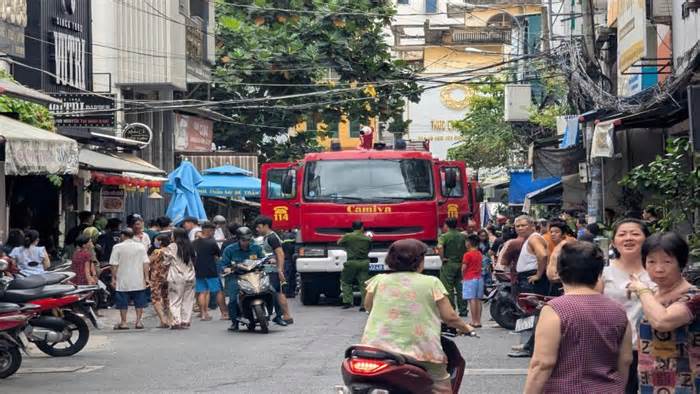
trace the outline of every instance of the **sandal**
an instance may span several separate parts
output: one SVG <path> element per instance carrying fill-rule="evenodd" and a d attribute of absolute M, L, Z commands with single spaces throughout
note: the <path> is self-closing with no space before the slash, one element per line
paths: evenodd
<path fill-rule="evenodd" d="M 156 327 L 162 329 L 170 329 L 171 327 L 170 325 L 166 324 L 160 324 L 160 325 Z"/>
<path fill-rule="evenodd" d="M 128 325 L 126 326 L 122 326 L 121 324 L 117 324 L 112 328 L 115 330 L 129 330 L 130 328 L 129 329 Z"/>
<path fill-rule="evenodd" d="M 138 330 L 144 329 L 144 327 L 143 323 L 139 323 L 137 324 L 136 324 L 134 328 Z"/>
<path fill-rule="evenodd" d="M 172 330 L 178 330 L 184 328 L 179 324 L 174 324 L 169 328 Z"/>
<path fill-rule="evenodd" d="M 220 318 L 220 320 L 225 321 L 230 320 L 230 319 L 229 315 L 222 315 Z"/>
<path fill-rule="evenodd" d="M 210 316 L 206 316 L 208 317 L 204 317 L 199 320 L 203 321 L 211 321 L 212 319 L 212 317 Z"/>

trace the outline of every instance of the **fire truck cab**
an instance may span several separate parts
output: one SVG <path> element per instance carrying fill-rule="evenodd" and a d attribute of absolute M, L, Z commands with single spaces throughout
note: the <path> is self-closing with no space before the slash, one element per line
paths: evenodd
<path fill-rule="evenodd" d="M 384 258 L 389 245 L 398 239 L 415 238 L 424 242 L 431 248 L 425 260 L 425 271 L 435 272 L 441 268 L 441 260 L 434 249 L 441 227 L 448 217 L 457 218 L 464 227 L 471 220 L 479 225 L 479 203 L 482 193 L 476 181 L 470 180 L 464 162 L 435 160 L 428 152 L 391 150 L 357 150 L 310 153 L 301 161 L 290 163 L 272 163 L 262 165 L 261 212 L 272 218 L 274 230 L 293 232 L 296 237 L 296 252 L 293 258 L 301 278 L 300 286 L 302 302 L 306 305 L 317 304 L 321 294 L 335 299 L 340 294 L 340 273 L 347 258 L 345 251 L 336 244 L 340 237 L 351 230 L 353 221 L 363 221 L 366 230 L 372 233 L 372 250 L 370 254 L 370 274 L 385 271 Z"/>

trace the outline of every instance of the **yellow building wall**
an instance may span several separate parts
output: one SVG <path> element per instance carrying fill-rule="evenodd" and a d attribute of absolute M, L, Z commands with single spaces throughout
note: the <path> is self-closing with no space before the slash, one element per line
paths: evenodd
<path fill-rule="evenodd" d="M 351 137 L 350 126 L 350 121 L 344 114 L 339 121 L 338 130 L 338 138 L 337 138 L 341 145 L 341 149 L 348 150 L 356 149 L 360 143 L 360 139 L 355 137 Z M 318 140 L 319 144 L 326 150 L 330 150 L 331 144 L 334 138 L 330 137 L 319 137 Z M 376 143 L 378 136 L 377 129 L 377 120 L 373 118 L 369 120 L 369 124 L 374 130 L 374 137 Z M 303 130 L 307 130 L 307 125 L 305 121 L 296 126 L 297 132 L 302 132 Z M 317 126 L 317 130 L 323 130 L 324 124 L 320 121 Z"/>
<path fill-rule="evenodd" d="M 440 47 L 426 47 L 424 50 L 424 63 L 426 70 L 421 74 L 440 73 L 455 71 L 462 71 L 466 69 L 477 68 L 496 63 L 504 59 L 504 55 L 502 55 L 504 49 L 503 45 L 470 45 L 468 47 L 477 49 L 488 53 L 467 52 L 462 48 Z"/>
<path fill-rule="evenodd" d="M 502 13 L 501 11 L 494 9 L 479 9 L 466 14 L 465 17 L 465 26 L 470 27 L 477 27 L 486 26 L 488 20 L 492 17 Z M 500 10 L 503 10 L 513 15 L 537 14 L 541 14 L 541 6 L 533 5 L 526 5 L 520 6 L 499 7 Z"/>

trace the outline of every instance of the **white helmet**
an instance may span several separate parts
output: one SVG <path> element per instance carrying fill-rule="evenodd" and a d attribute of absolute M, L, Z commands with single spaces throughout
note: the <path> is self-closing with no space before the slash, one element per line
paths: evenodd
<path fill-rule="evenodd" d="M 226 219 L 221 215 L 216 215 L 212 220 L 213 223 L 218 224 L 222 224 L 226 223 Z"/>

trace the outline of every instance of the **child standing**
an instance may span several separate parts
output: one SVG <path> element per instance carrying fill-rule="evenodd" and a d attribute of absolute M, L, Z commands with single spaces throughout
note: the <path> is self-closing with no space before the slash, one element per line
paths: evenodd
<path fill-rule="evenodd" d="M 467 252 L 464 254 L 462 263 L 463 283 L 463 299 L 469 301 L 472 320 L 470 325 L 476 328 L 481 327 L 481 323 L 482 299 L 484 291 L 484 281 L 482 275 L 482 254 L 479 250 L 479 245 L 480 241 L 477 235 L 473 234 L 467 237 Z"/>

